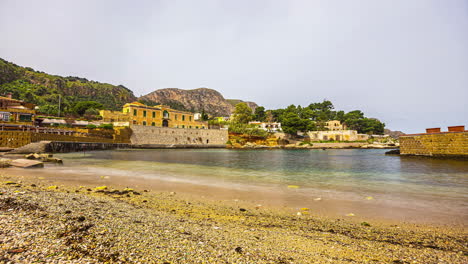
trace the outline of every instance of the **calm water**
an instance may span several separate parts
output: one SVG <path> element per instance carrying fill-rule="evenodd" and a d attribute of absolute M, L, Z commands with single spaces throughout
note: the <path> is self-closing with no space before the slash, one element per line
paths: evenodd
<path fill-rule="evenodd" d="M 194 183 L 204 185 L 219 185 L 248 190 L 269 189 L 267 190 L 288 189 L 287 185 L 296 185 L 300 187 L 296 192 L 306 196 L 308 192 L 316 196 L 318 191 L 338 195 L 344 199 L 362 199 L 362 196 L 371 195 L 404 204 L 418 203 L 430 206 L 439 206 L 466 214 L 468 207 L 468 161 L 442 160 L 422 158 L 391 156 L 384 155 L 385 150 L 257 150 L 242 151 L 218 149 L 215 150 L 122 150 L 64 154 L 60 155 L 65 161 L 65 165 L 49 168 L 58 172 L 71 172 L 76 174 L 121 176 Z"/>

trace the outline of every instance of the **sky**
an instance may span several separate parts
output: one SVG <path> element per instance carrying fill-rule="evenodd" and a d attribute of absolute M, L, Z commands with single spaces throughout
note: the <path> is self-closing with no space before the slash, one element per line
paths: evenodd
<path fill-rule="evenodd" d="M 226 98 L 253 101 L 269 109 L 283 108 L 291 104 L 306 106 L 326 99 L 332 101 L 337 110 L 361 110 L 369 117 L 377 118 L 385 123 L 387 128 L 412 133 L 424 132 L 424 128 L 457 125 L 468 125 L 468 0 L 314 0 L 295 1 L 273 0 L 186 0 L 148 1 L 90 0 L 0 0 L 0 57 L 20 65 L 63 76 L 78 76 L 97 81 L 125 85 L 138 96 L 163 88 L 191 89 L 205 87 L 216 89 Z"/>

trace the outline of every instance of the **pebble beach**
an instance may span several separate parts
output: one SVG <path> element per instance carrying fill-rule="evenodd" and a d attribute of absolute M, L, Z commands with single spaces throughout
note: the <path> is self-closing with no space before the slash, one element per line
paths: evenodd
<path fill-rule="evenodd" d="M 169 191 L 165 192 L 107 186 L 78 186 L 68 183 L 47 181 L 43 178 L 8 174 L 0 177 L 0 263 L 468 263 L 468 236 L 464 226 L 425 225 L 404 223 L 398 224 L 353 221 L 342 218 L 329 218 L 315 215 L 306 208 L 301 208 L 298 213 L 276 208 L 269 208 L 241 201 L 216 201 L 199 198 L 188 198 L 181 194 Z"/>

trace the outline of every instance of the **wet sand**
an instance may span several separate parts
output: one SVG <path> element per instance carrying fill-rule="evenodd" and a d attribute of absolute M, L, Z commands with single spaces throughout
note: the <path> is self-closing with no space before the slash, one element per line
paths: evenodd
<path fill-rule="evenodd" d="M 10 168 L 3 170 L 4 175 L 20 175 L 35 178 L 41 177 L 50 184 L 61 184 L 77 186 L 86 186 L 91 188 L 103 185 L 119 189 L 127 187 L 160 192 L 175 192 L 189 199 L 200 199 L 218 202 L 225 202 L 240 201 L 273 209 L 287 211 L 292 214 L 296 214 L 300 208 L 308 208 L 311 214 L 318 216 L 357 222 L 364 221 L 371 221 L 390 224 L 410 223 L 417 224 L 427 224 L 441 226 L 457 226 L 465 228 L 468 222 L 468 212 L 464 210 L 450 210 L 442 206 L 424 205 L 419 206 L 410 200 L 405 204 L 398 202 L 385 200 L 385 197 L 369 193 L 360 195 L 353 193 L 345 194 L 316 189 L 302 189 L 299 185 L 289 189 L 287 185 L 281 188 L 268 186 L 251 186 L 243 185 L 229 186 L 229 184 L 215 186 L 168 180 L 142 178 L 138 177 L 90 175 L 82 174 L 59 174 L 55 171 L 41 170 L 27 170 Z M 346 195 L 350 199 L 345 199 Z"/>
<path fill-rule="evenodd" d="M 317 208 L 310 206 L 306 208 L 290 207 L 282 201 L 269 200 L 275 196 L 264 193 L 252 199 L 252 194 L 233 190 L 157 181 L 142 181 L 138 179 L 106 179 L 99 176 L 77 179 L 71 175 L 39 175 L 36 170 L 9 170 L 3 170 L 0 179 L 0 225 L 0 263 L 30 263 L 34 261 L 69 263 L 100 263 L 104 262 L 153 263 L 345 263 L 353 262 L 380 263 L 468 263 L 467 251 L 468 236 L 464 224 L 426 224 L 401 221 L 399 217 L 393 218 L 360 216 L 358 205 L 348 205 L 342 201 L 315 201 Z M 318 208 L 328 208 L 321 210 L 335 211 L 335 216 L 320 212 Z M 348 208 L 343 211 L 330 209 L 335 203 L 337 208 Z M 121 192 L 126 186 L 133 187 L 133 191 Z M 107 190 L 97 191 L 97 186 L 107 186 Z M 343 216 L 352 210 L 355 216 Z M 372 210 L 377 210 L 379 205 L 373 205 Z M 119 192 L 110 192 L 116 188 Z"/>

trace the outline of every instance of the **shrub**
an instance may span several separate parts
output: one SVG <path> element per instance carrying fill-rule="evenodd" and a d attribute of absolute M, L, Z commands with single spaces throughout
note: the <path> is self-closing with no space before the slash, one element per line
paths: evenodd
<path fill-rule="evenodd" d="M 101 124 L 99 127 L 99 128 L 108 129 L 113 129 L 113 124 Z"/>

